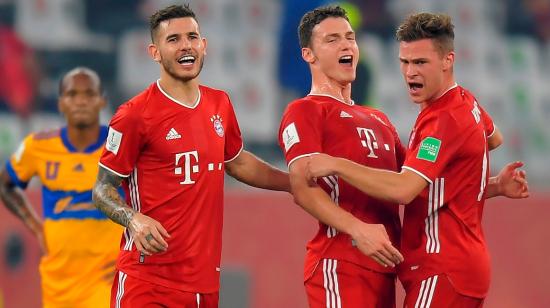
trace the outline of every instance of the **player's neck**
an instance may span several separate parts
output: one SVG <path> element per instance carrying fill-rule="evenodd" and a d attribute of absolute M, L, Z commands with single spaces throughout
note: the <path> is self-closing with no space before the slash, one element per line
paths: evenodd
<path fill-rule="evenodd" d="M 67 127 L 67 136 L 72 146 L 79 151 L 83 151 L 91 145 L 96 143 L 99 137 L 100 129 L 99 124 L 83 128 L 80 127 L 70 126 Z"/>
<path fill-rule="evenodd" d="M 199 83 L 197 78 L 184 82 L 173 78 L 169 78 L 161 77 L 158 83 L 162 90 L 171 97 L 181 103 L 187 106 L 192 107 L 196 104 L 199 95 Z"/>
<path fill-rule="evenodd" d="M 311 89 L 310 94 L 325 95 L 331 96 L 336 98 L 348 104 L 352 105 L 353 103 L 351 96 L 351 82 L 344 85 L 332 80 L 327 77 L 322 78 L 318 78 L 314 75 L 312 78 L 312 85 Z"/>
<path fill-rule="evenodd" d="M 425 101 L 420 104 L 421 110 L 425 109 L 427 107 L 433 103 L 437 101 L 451 89 L 458 85 L 456 83 L 454 79 L 455 78 L 451 78 L 441 86 L 439 90 L 432 98 Z"/>

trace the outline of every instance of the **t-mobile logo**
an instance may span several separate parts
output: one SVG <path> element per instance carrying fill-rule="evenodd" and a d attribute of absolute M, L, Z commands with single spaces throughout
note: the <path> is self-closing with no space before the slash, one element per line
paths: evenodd
<path fill-rule="evenodd" d="M 180 182 L 180 184 L 187 185 L 196 183 L 191 178 L 191 173 L 198 173 L 199 171 L 198 159 L 198 155 L 197 151 L 189 151 L 191 152 L 177 153 L 175 157 L 175 164 L 176 168 L 174 170 L 176 175 L 184 174 L 184 180 Z M 184 160 L 181 164 L 180 161 L 183 156 Z M 183 164 L 183 169 L 182 167 Z"/>
<path fill-rule="evenodd" d="M 368 147 L 369 151 L 368 157 L 373 158 L 378 158 L 378 156 L 374 153 L 374 149 L 378 149 L 378 143 L 377 143 L 375 135 L 372 129 L 369 129 L 357 127 L 357 130 L 363 147 Z"/>

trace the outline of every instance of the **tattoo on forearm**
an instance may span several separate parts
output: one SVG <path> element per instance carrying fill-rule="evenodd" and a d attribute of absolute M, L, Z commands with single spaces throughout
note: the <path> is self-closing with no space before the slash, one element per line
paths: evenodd
<path fill-rule="evenodd" d="M 127 206 L 121 197 L 117 189 L 120 185 L 123 179 L 120 177 L 101 167 L 100 168 L 96 184 L 93 190 L 93 200 L 95 206 L 113 221 L 127 228 L 135 212 L 134 210 Z"/>

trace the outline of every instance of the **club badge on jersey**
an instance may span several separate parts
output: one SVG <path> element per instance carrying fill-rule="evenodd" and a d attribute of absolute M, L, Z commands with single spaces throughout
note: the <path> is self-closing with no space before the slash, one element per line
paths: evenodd
<path fill-rule="evenodd" d="M 212 116 L 211 120 L 213 123 L 214 130 L 215 130 L 219 137 L 223 137 L 224 135 L 224 129 L 222 123 L 223 120 L 222 119 L 219 115 L 216 115 Z"/>

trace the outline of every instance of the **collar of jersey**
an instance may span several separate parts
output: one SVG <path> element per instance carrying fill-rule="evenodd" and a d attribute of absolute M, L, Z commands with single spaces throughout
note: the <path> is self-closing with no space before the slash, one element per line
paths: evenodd
<path fill-rule="evenodd" d="M 354 101 L 352 99 L 351 104 L 349 104 L 342 100 L 331 95 L 327 94 L 323 94 L 309 93 L 308 96 L 316 96 L 329 97 L 334 99 L 344 104 L 349 106 L 353 106 L 354 105 Z"/>
<path fill-rule="evenodd" d="M 189 106 L 177 100 L 164 91 L 160 85 L 160 79 L 158 79 L 156 83 L 157 84 L 157 88 L 161 91 L 162 94 L 172 101 L 182 106 L 190 109 L 194 109 L 199 105 L 201 98 L 201 94 L 200 87 L 198 91 L 198 96 L 196 100 L 193 105 L 194 106 Z"/>
<path fill-rule="evenodd" d="M 100 132 L 97 141 L 93 144 L 84 149 L 83 153 L 92 153 L 103 146 L 104 143 L 107 138 L 108 133 L 108 129 L 107 127 L 102 125 L 100 128 Z M 62 127 L 60 133 L 61 139 L 63 143 L 63 144 L 69 152 L 79 152 L 70 142 L 68 136 L 67 127 Z"/>
<path fill-rule="evenodd" d="M 455 88 L 459 86 L 458 85 L 455 81 L 454 85 L 449 88 L 442 94 L 437 98 L 434 101 L 434 102 L 437 101 L 450 91 Z"/>

